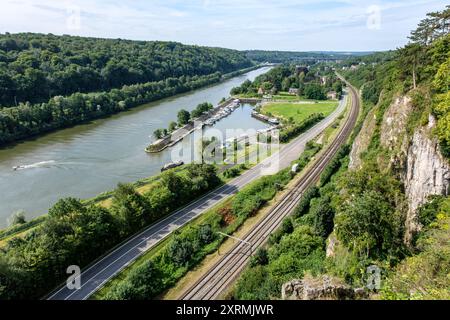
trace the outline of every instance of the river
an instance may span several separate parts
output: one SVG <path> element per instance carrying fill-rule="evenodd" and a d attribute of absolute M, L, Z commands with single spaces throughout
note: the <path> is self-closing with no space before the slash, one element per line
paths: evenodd
<path fill-rule="evenodd" d="M 271 67 L 264 67 L 227 80 L 221 83 L 187 93 L 144 105 L 116 115 L 52 133 L 5 148 L 0 150 L 0 227 L 5 227 L 11 214 L 19 210 L 24 210 L 27 220 L 45 213 L 57 200 L 64 197 L 89 198 L 101 192 L 113 189 L 120 182 L 130 182 L 156 174 L 164 164 L 171 161 L 171 148 L 157 154 L 146 154 L 143 149 L 152 141 L 150 137 L 155 129 L 167 127 L 170 121 L 175 120 L 177 112 L 183 108 L 190 111 L 198 104 L 206 101 L 217 104 L 222 97 L 227 97 L 232 87 L 238 86 L 247 79 L 252 80 L 257 76 L 268 71 Z M 230 129 L 260 129 L 267 126 L 250 116 L 251 109 L 248 105 L 244 105 L 219 122 L 213 127 L 223 131 Z M 14 171 L 12 166 L 24 165 L 25 169 Z"/>

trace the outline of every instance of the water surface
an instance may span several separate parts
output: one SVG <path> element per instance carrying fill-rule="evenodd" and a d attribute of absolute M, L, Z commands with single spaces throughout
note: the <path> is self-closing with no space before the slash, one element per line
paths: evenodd
<path fill-rule="evenodd" d="M 28 219 L 46 213 L 49 207 L 62 197 L 90 198 L 101 192 L 112 189 L 120 182 L 131 182 L 158 173 L 163 165 L 171 160 L 171 149 L 157 154 L 146 154 L 143 149 L 152 141 L 150 137 L 155 129 L 167 127 L 170 121 L 176 120 L 176 112 L 183 108 L 190 111 L 198 104 L 206 101 L 217 104 L 222 97 L 227 97 L 232 87 L 237 86 L 248 79 L 252 80 L 257 76 L 268 71 L 270 67 L 264 67 L 215 85 L 191 92 L 144 105 L 110 117 L 56 132 L 0 150 L 0 227 L 6 227 L 7 219 L 15 211 L 24 210 Z M 222 130 L 229 128 L 258 129 L 265 128 L 264 124 L 250 117 L 251 106 L 244 105 L 216 124 L 215 128 Z M 12 166 L 24 165 L 26 169 L 13 171 Z"/>

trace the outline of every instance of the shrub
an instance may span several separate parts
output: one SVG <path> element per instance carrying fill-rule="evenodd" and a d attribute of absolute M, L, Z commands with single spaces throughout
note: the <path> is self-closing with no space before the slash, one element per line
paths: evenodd
<path fill-rule="evenodd" d="M 106 300 L 149 300 L 161 291 L 162 284 L 160 272 L 155 266 L 152 260 L 147 260 L 139 266 L 134 269 L 132 269 L 125 279 L 113 286 L 105 297 Z"/>

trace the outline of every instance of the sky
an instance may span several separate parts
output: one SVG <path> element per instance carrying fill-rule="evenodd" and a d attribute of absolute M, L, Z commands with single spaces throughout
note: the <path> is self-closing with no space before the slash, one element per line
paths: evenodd
<path fill-rule="evenodd" d="M 106 38 L 117 38 L 139 40 L 153 40 L 174 41 L 190 44 L 231 48 L 240 50 L 251 49 L 300 51 L 377 51 L 394 49 L 407 43 L 407 37 L 421 19 L 430 11 L 442 10 L 450 1 L 442 0 L 281 0 L 0 0 L 0 33 L 32 32 L 75 35 Z"/>

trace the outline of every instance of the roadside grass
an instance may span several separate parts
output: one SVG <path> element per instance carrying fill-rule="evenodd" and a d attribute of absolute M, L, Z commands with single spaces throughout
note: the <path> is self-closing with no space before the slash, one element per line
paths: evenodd
<path fill-rule="evenodd" d="M 339 102 L 331 101 L 323 101 L 325 102 L 309 103 L 304 103 L 278 102 L 268 103 L 262 106 L 262 113 L 272 115 L 281 118 L 285 121 L 289 121 L 291 118 L 295 123 L 299 123 L 303 121 L 309 116 L 315 113 L 321 113 L 325 116 L 329 115 L 337 106 Z"/>

